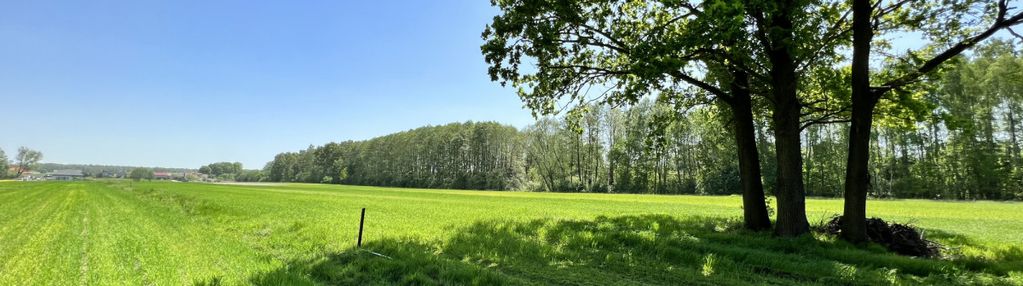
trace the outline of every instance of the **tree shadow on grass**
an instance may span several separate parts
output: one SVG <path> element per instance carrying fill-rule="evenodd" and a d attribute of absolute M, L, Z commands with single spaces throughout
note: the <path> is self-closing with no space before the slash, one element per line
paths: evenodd
<path fill-rule="evenodd" d="M 590 220 L 482 221 L 458 230 L 454 235 L 442 241 L 422 242 L 410 239 L 389 239 L 372 242 L 359 249 L 352 249 L 310 261 L 292 261 L 287 267 L 254 276 L 250 281 L 259 285 L 291 285 L 314 284 L 343 285 L 507 285 L 530 284 L 566 285 L 634 285 L 643 284 L 676 285 L 820 284 L 833 285 L 920 284 L 1023 284 L 1023 254 L 1019 247 L 1002 249 L 985 249 L 964 237 L 941 233 L 949 241 L 958 239 L 972 249 L 983 249 L 982 256 L 962 255 L 945 259 L 922 259 L 889 254 L 880 246 L 858 247 L 827 237 L 806 236 L 792 239 L 777 238 L 765 233 L 752 233 L 741 230 L 739 221 L 709 218 L 678 218 L 661 215 L 638 216 L 600 217 Z"/>

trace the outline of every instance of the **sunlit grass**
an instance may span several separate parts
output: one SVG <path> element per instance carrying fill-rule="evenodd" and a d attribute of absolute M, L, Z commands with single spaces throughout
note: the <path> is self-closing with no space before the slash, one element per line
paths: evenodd
<path fill-rule="evenodd" d="M 927 229 L 929 235 L 950 247 L 942 259 L 915 259 L 888 254 L 878 247 L 855 247 L 825 236 L 779 239 L 766 234 L 745 233 L 737 227 L 741 202 L 738 196 L 669 196 L 606 194 L 564 194 L 408 189 L 329 185 L 223 185 L 158 182 L 101 181 L 93 182 L 0 182 L 0 285 L 220 284 L 365 284 L 370 283 L 542 284 L 703 284 L 875 284 L 879 283 L 940 284 L 1023 284 L 1023 204 L 994 202 L 942 202 L 918 200 L 870 201 L 870 214 L 898 222 L 909 222 Z M 820 221 L 841 211 L 841 199 L 811 199 L 808 203 L 810 221 Z M 354 250 L 359 210 L 367 207 L 366 248 Z M 384 258 L 368 251 L 392 257 Z"/>

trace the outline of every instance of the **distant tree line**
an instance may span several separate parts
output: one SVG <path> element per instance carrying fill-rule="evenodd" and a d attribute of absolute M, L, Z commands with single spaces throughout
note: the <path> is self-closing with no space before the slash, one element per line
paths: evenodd
<path fill-rule="evenodd" d="M 218 162 L 216 163 L 212 163 L 208 165 L 201 166 L 198 170 L 199 173 L 214 176 L 218 176 L 226 174 L 238 174 L 242 172 L 242 164 L 238 162 Z"/>
<path fill-rule="evenodd" d="M 605 105 L 590 105 L 581 113 L 560 118 L 546 117 L 521 130 L 491 122 L 472 122 L 424 127 L 367 140 L 332 143 L 277 155 L 263 170 L 267 181 L 333 183 L 405 187 L 547 191 L 552 192 L 602 192 L 670 194 L 740 194 L 741 190 L 735 140 L 727 131 L 735 122 L 721 104 L 710 103 L 681 111 L 672 104 L 649 99 L 628 107 L 613 108 Z M 870 194 L 874 197 L 972 199 L 1023 199 L 1023 162 L 1020 138 L 1020 114 L 1023 110 L 1023 60 L 1003 41 L 982 47 L 974 56 L 959 58 L 949 69 L 929 81 L 928 89 L 919 94 L 921 105 L 895 118 L 875 125 L 871 143 Z M 810 124 L 802 133 L 802 174 L 808 196 L 841 197 L 850 124 L 843 122 L 831 124 Z M 776 180 L 774 153 L 775 145 L 767 115 L 754 117 L 756 141 L 765 183 Z M 774 194 L 774 184 L 765 184 L 765 192 Z"/>
<path fill-rule="evenodd" d="M 202 166 L 198 169 L 198 173 L 207 175 L 211 177 L 223 180 L 235 180 L 238 174 L 243 173 L 242 164 L 238 162 L 218 162 Z"/>
<path fill-rule="evenodd" d="M 198 169 L 198 173 L 207 175 L 215 179 L 223 180 L 245 182 L 253 182 L 266 181 L 265 173 L 260 170 L 245 170 L 240 162 L 217 162 L 202 166 Z"/>
<path fill-rule="evenodd" d="M 65 169 L 70 169 L 81 170 L 84 176 L 98 178 L 125 178 L 129 177 L 131 171 L 140 167 L 126 166 L 103 165 L 85 164 L 69 164 L 47 163 L 39 163 L 35 169 L 40 172 L 48 172 Z M 154 167 L 150 168 L 153 172 L 186 173 L 195 172 L 195 169 L 179 168 Z"/>
<path fill-rule="evenodd" d="M 284 182 L 308 182 L 432 188 L 487 189 L 501 190 L 518 188 L 522 183 L 525 160 L 520 132 L 516 128 L 489 122 L 469 122 L 419 128 L 363 141 L 349 141 L 309 147 L 305 150 L 278 154 L 264 169 L 268 180 Z"/>

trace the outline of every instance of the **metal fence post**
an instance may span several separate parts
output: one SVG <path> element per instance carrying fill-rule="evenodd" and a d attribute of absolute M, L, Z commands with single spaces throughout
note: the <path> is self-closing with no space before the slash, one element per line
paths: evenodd
<path fill-rule="evenodd" d="M 360 219 L 357 247 L 361 247 L 363 234 L 363 229 L 365 216 L 366 208 L 362 208 Z"/>

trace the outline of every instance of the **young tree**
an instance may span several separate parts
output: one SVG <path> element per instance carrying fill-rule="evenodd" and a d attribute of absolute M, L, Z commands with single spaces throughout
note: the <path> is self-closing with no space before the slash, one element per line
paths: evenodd
<path fill-rule="evenodd" d="M 20 147 L 16 158 L 17 170 L 16 177 L 20 177 L 24 172 L 33 169 L 38 162 L 42 159 L 42 153 L 38 151 L 30 149 L 26 147 Z"/>

